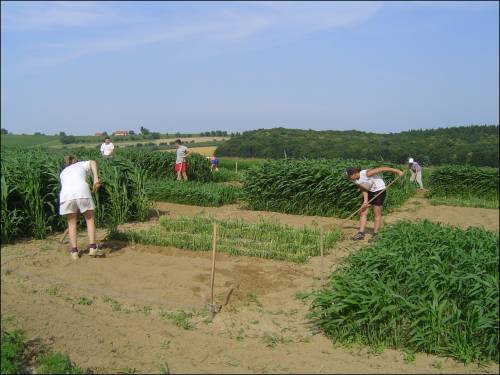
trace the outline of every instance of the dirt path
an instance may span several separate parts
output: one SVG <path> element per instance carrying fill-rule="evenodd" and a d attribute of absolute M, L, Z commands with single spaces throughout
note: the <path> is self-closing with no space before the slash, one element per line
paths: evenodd
<path fill-rule="evenodd" d="M 217 302 L 221 304 L 230 287 L 234 290 L 227 305 L 212 321 L 204 311 L 209 293 L 210 255 L 171 248 L 126 245 L 115 242 L 104 243 L 108 257 L 101 259 L 91 259 L 85 255 L 78 261 L 72 261 L 66 252 L 66 245 L 57 244 L 58 237 L 54 236 L 46 240 L 25 242 L 2 247 L 1 292 L 2 326 L 23 328 L 30 338 L 38 337 L 58 350 L 69 354 L 79 366 L 97 372 L 116 372 L 134 369 L 140 372 L 159 373 L 161 364 L 168 364 L 172 373 L 434 373 L 498 373 L 498 365 L 484 367 L 464 366 L 449 359 L 417 354 L 415 362 L 406 363 L 402 352 L 387 349 L 381 354 L 364 347 L 347 348 L 334 345 L 322 335 L 313 335 L 306 323 L 307 304 L 295 297 L 298 292 L 310 291 L 320 285 L 320 263 L 317 257 L 303 265 L 253 258 L 218 255 L 215 288 Z M 243 210 L 236 206 L 209 208 L 160 203 L 156 207 L 165 215 L 212 215 L 219 218 L 238 218 L 252 222 L 262 217 L 273 218 L 290 225 L 301 226 L 315 223 L 340 227 L 343 221 L 332 218 L 309 217 Z M 423 216 L 435 209 L 418 197 L 411 200 L 402 210 L 386 217 L 386 223 L 401 218 L 441 218 L 450 223 L 463 225 L 461 217 L 466 216 L 471 224 L 484 223 L 489 229 L 498 230 L 498 210 L 461 209 L 458 216 L 454 207 L 441 207 L 434 216 Z M 325 258 L 326 269 L 333 269 L 350 253 L 365 245 L 346 240 L 339 243 Z M 167 314 L 180 309 L 193 315 L 190 319 L 193 328 L 188 330 L 177 327 Z M 344 224 L 346 236 L 356 232 L 355 221 Z M 125 225 L 129 227 L 149 226 L 154 222 Z M 97 237 L 104 239 L 105 232 L 100 230 Z M 86 244 L 85 236 L 80 236 L 80 243 Z"/>

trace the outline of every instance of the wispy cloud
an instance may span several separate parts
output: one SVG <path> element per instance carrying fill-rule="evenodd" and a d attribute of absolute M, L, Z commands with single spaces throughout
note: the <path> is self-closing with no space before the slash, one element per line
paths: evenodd
<path fill-rule="evenodd" d="M 46 42 L 29 45 L 38 51 L 38 55 L 25 62 L 31 67 L 65 63 L 89 55 L 119 51 L 150 44 L 186 41 L 224 43 L 233 43 L 273 33 L 289 37 L 301 34 L 344 27 L 352 27 L 364 23 L 377 13 L 382 6 L 381 2 L 282 2 L 278 1 L 266 2 L 222 2 L 208 3 L 204 2 L 130 3 L 73 2 L 23 3 L 2 4 L 2 33 L 33 33 L 43 31 L 52 31 Z M 98 35 L 90 38 L 81 38 L 84 33 L 73 30 L 91 32 Z M 65 36 L 62 40 L 55 40 L 59 31 Z"/>

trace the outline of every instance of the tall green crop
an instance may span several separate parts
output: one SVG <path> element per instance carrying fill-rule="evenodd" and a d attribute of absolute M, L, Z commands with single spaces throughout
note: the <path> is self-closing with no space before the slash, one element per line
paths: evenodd
<path fill-rule="evenodd" d="M 283 212 L 299 214 L 346 217 L 360 207 L 362 200 L 361 195 L 357 187 L 344 176 L 345 168 L 350 165 L 360 165 L 364 168 L 378 167 L 380 163 L 362 161 L 342 160 L 278 160 L 268 162 L 247 172 L 243 187 L 245 199 L 251 209 Z M 396 183 L 388 190 L 385 205 L 386 209 L 391 209 L 402 204 L 415 193 L 415 188 L 406 176 Z M 397 176 L 388 172 L 384 177 L 386 184 L 390 183 Z M 395 166 L 387 163 L 385 165 Z"/>
<path fill-rule="evenodd" d="M 333 340 L 341 342 L 357 342 L 374 346 L 380 345 L 450 356 L 465 361 L 499 361 L 499 235 L 480 228 L 461 229 L 425 221 L 415 223 L 403 221 L 383 229 L 375 243 L 349 256 L 345 265 L 333 272 L 326 287 L 317 292 L 311 307 L 311 317 L 316 327 Z"/>
<path fill-rule="evenodd" d="M 443 198 L 449 200 L 475 201 L 484 202 L 483 205 L 494 207 L 498 208 L 499 194 L 499 168 L 464 166 L 442 166 L 432 170 L 429 186 L 430 186 L 429 196 L 433 199 L 438 199 Z"/>

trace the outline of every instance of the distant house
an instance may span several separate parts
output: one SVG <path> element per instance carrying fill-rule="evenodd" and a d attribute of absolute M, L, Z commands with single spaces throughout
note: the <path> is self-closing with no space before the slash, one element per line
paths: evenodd
<path fill-rule="evenodd" d="M 118 130 L 112 133 L 114 134 L 112 135 L 117 136 L 127 136 L 129 134 L 128 131 L 122 130 Z"/>
<path fill-rule="evenodd" d="M 98 137 L 104 136 L 104 133 L 102 132 L 97 132 L 96 131 L 95 136 L 100 136 Z"/>

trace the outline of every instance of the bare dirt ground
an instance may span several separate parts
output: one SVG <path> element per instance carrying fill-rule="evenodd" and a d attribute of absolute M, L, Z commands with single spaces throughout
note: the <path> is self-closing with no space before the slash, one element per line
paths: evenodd
<path fill-rule="evenodd" d="M 92 259 L 85 255 L 75 262 L 67 255 L 67 245 L 58 244 L 59 235 L 45 240 L 28 241 L 2 247 L 1 288 L 2 327 L 9 329 L 23 328 L 29 338 L 38 338 L 59 351 L 67 353 L 80 367 L 96 373 L 111 373 L 130 371 L 157 373 L 167 364 L 171 373 L 499 373 L 498 364 L 481 367 L 474 365 L 465 366 L 450 359 L 417 353 L 415 361 L 405 362 L 404 352 L 386 349 L 382 352 L 360 346 L 344 347 L 335 345 L 321 334 L 314 334 L 305 317 L 308 311 L 307 303 L 295 298 L 296 292 L 309 291 L 320 286 L 322 265 L 319 256 L 302 265 L 284 262 L 218 254 L 215 281 L 216 302 L 221 305 L 229 289 L 234 288 L 228 304 L 212 319 L 204 310 L 209 297 L 209 285 L 211 265 L 210 254 L 168 248 L 108 242 L 101 242 L 107 258 Z M 234 205 L 217 208 L 207 208 L 158 202 L 156 206 L 162 215 L 211 215 L 218 218 L 240 218 L 247 221 L 255 221 L 262 217 L 273 218 L 289 225 L 301 226 L 315 223 L 342 228 L 347 237 L 356 231 L 356 223 L 332 218 L 290 215 L 266 212 L 248 211 Z M 483 225 L 488 229 L 498 231 L 498 210 L 477 209 L 429 205 L 426 199 L 416 196 L 401 209 L 387 216 L 386 224 L 401 219 L 426 218 L 460 226 Z M 325 274 L 336 267 L 347 255 L 367 244 L 343 240 L 330 250 L 323 261 Z M 174 324 L 166 313 L 181 310 L 192 314 L 191 329 L 186 330 Z M 123 227 L 149 227 L 152 222 L 128 225 Z M 88 243 L 83 233 L 79 239 L 82 248 Z M 102 241 L 107 233 L 100 229 L 98 236 Z"/>

